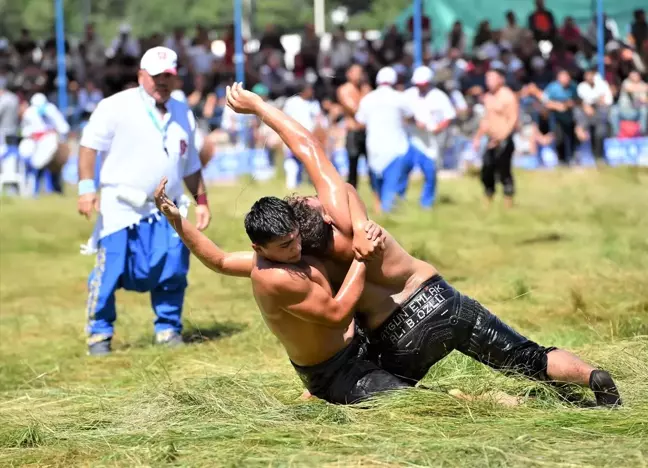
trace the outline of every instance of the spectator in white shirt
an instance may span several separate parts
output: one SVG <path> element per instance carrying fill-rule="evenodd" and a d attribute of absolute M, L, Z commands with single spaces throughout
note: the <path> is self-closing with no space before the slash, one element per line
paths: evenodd
<path fill-rule="evenodd" d="M 131 36 L 131 26 L 128 24 L 121 24 L 119 31 L 119 35 L 112 41 L 110 49 L 110 56 L 122 56 L 139 57 L 140 53 L 140 45 L 138 40 Z"/>
<path fill-rule="evenodd" d="M 189 251 L 164 216 L 160 215 L 153 202 L 153 193 L 163 177 L 168 181 L 167 191 L 169 198 L 187 207 L 186 198 L 183 194 L 183 181 L 196 200 L 196 226 L 203 231 L 211 221 L 200 162 L 194 143 L 195 120 L 187 104 L 171 98 L 177 71 L 177 56 L 175 52 L 162 46 L 147 50 L 141 60 L 138 80 L 140 86 L 123 91 L 101 101 L 92 115 L 80 141 L 78 212 L 89 218 L 94 209 L 100 213 L 93 236 L 86 247 L 86 253 L 98 247 L 96 265 L 88 281 L 89 291 L 87 303 L 88 322 L 87 326 L 89 355 L 104 355 L 110 353 L 114 322 L 116 318 L 115 291 L 120 288 L 142 292 L 149 291 L 156 316 L 155 327 L 155 343 L 170 346 L 182 345 L 181 318 L 189 264 Z M 98 186 L 95 181 L 96 154 L 103 152 Z M 96 191 L 101 190 L 101 203 Z"/>
<path fill-rule="evenodd" d="M 306 128 L 309 132 L 314 133 L 316 129 L 323 126 L 324 116 L 320 105 L 314 98 L 314 91 L 312 85 L 308 83 L 301 83 L 299 94 L 292 96 L 285 101 L 283 108 L 283 112 L 297 121 Z M 284 168 L 286 175 L 286 187 L 291 190 L 296 188 L 301 184 L 303 169 L 302 165 L 287 147 L 285 147 L 285 153 Z"/>
<path fill-rule="evenodd" d="M 21 131 L 23 138 L 20 144 L 19 149 L 22 156 L 28 159 L 31 167 L 38 172 L 36 179 L 40 179 L 41 170 L 49 170 L 52 177 L 53 188 L 57 192 L 62 193 L 61 172 L 69 156 L 69 148 L 65 140 L 70 130 L 70 126 L 63 115 L 54 104 L 49 102 L 44 94 L 36 93 L 30 100 L 30 104 L 23 114 L 21 124 Z"/>
<path fill-rule="evenodd" d="M 407 132 L 407 121 L 411 121 L 413 112 L 404 93 L 393 89 L 397 82 L 397 73 L 392 67 L 385 67 L 378 72 L 376 80 L 377 88 L 366 95 L 361 100 L 355 117 L 357 122 L 366 127 L 366 143 L 372 188 L 380 203 L 376 207 L 377 211 L 383 211 L 387 212 L 391 210 L 401 187 L 404 160 L 408 150 L 409 144 Z"/>
<path fill-rule="evenodd" d="M 603 157 L 603 145 L 604 139 L 609 135 L 609 121 L 610 107 L 613 102 L 613 98 L 611 90 L 608 84 L 597 72 L 595 68 L 591 68 L 586 71 L 584 75 L 584 81 L 579 84 L 577 88 L 577 94 L 581 104 L 575 109 L 576 129 L 576 133 L 579 139 L 583 141 L 590 139 L 594 155 L 601 158 Z"/>
<path fill-rule="evenodd" d="M 414 86 L 404 92 L 413 111 L 415 123 L 409 126 L 411 147 L 406 156 L 404 164 L 402 186 L 399 195 L 404 196 L 406 191 L 410 172 L 414 167 L 418 166 L 424 176 L 424 183 L 420 201 L 422 208 L 431 208 L 435 201 L 437 161 L 440 153 L 444 146 L 445 131 L 456 116 L 455 108 L 446 93 L 432 85 L 433 74 L 429 67 L 422 66 L 415 69 L 411 80 Z"/>

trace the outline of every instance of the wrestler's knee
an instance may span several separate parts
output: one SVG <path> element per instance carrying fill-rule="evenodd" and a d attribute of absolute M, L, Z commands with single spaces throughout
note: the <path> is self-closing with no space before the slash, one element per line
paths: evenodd
<path fill-rule="evenodd" d="M 533 379 L 544 381 L 550 380 L 547 374 L 548 354 L 557 349 L 554 347 L 543 347 L 532 341 L 527 341 L 526 343 L 511 350 L 510 358 L 506 366 L 507 370 L 522 374 Z"/>

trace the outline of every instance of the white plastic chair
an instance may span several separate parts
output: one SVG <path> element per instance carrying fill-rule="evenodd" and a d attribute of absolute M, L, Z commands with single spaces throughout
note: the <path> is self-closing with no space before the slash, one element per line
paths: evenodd
<path fill-rule="evenodd" d="M 28 192 L 25 162 L 20 157 L 17 151 L 13 151 L 12 153 L 8 153 L 8 149 L 6 148 L 0 148 L 0 154 L 2 158 L 0 162 L 0 194 L 4 192 L 6 186 L 11 186 L 15 187 L 19 196 L 27 196 Z"/>

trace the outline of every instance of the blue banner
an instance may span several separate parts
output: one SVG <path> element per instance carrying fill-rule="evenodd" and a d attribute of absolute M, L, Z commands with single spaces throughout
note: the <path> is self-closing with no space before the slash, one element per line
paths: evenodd
<path fill-rule="evenodd" d="M 648 166 L 648 138 L 633 138 L 629 139 L 606 139 L 604 143 L 605 154 L 607 162 L 612 166 L 625 165 L 635 165 Z"/>

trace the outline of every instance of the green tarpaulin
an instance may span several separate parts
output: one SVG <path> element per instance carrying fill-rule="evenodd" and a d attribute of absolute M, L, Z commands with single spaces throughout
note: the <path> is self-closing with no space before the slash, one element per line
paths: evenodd
<path fill-rule="evenodd" d="M 519 25 L 527 27 L 528 17 L 536 7 L 532 0 L 422 0 L 422 14 L 431 18 L 434 44 L 438 47 L 445 45 L 447 34 L 456 20 L 462 21 L 469 47 L 477 27 L 482 20 L 489 19 L 492 29 L 498 29 L 505 26 L 505 12 L 511 10 L 515 13 Z M 586 0 L 566 0 L 556 1 L 546 0 L 546 7 L 553 13 L 558 27 L 562 25 L 563 19 L 567 16 L 573 16 L 584 35 L 596 11 L 596 1 Z M 621 38 L 625 39 L 628 26 L 633 20 L 633 10 L 646 7 L 646 0 L 605 0 L 604 5 L 604 10 L 608 17 L 616 20 Z M 408 21 L 413 13 L 411 5 L 397 17 L 395 24 L 402 30 L 406 29 Z"/>

